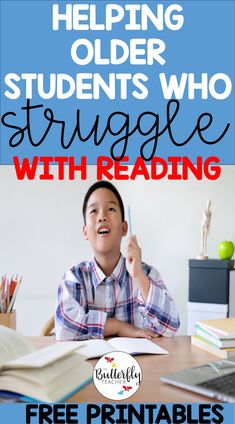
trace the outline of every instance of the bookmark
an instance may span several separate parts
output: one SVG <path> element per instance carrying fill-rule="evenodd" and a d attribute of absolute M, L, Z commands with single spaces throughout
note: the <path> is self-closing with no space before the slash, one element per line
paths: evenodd
<path fill-rule="evenodd" d="M 132 228 L 131 219 L 130 206 L 128 206 L 128 224 L 129 236 L 132 236 Z"/>

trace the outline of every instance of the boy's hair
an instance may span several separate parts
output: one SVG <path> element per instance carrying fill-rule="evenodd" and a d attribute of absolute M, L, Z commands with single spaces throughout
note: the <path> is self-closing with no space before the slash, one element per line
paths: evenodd
<path fill-rule="evenodd" d="M 105 188 L 111 191 L 116 197 L 117 198 L 121 213 L 121 218 L 123 223 L 125 219 L 125 214 L 123 202 L 121 197 L 118 191 L 115 186 L 111 183 L 107 181 L 99 181 L 91 185 L 86 194 L 84 198 L 82 210 L 85 225 L 86 223 L 86 213 L 88 201 L 90 197 L 94 191 L 100 188 Z"/>

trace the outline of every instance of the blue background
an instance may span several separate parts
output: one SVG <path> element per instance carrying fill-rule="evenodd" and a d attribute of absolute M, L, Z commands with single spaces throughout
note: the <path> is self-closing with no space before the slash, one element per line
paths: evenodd
<path fill-rule="evenodd" d="M 147 75 L 149 80 L 146 84 L 149 90 L 149 96 L 144 100 L 138 100 L 130 95 L 127 100 L 120 100 L 119 94 L 115 100 L 110 100 L 102 93 L 100 100 L 78 100 L 74 96 L 65 100 L 51 99 L 47 100 L 39 98 L 35 90 L 31 104 L 43 104 L 44 108 L 32 114 L 32 131 L 34 140 L 40 140 L 48 124 L 43 115 L 43 109 L 49 108 L 53 109 L 56 118 L 66 120 L 66 139 L 70 137 L 75 127 L 76 117 L 76 110 L 80 108 L 82 119 L 82 130 L 85 134 L 91 127 L 97 113 L 101 114 L 100 132 L 105 126 L 107 118 L 111 112 L 120 111 L 130 114 L 131 127 L 135 126 L 137 117 L 141 112 L 148 111 L 160 114 L 160 129 L 166 125 L 166 101 L 163 97 L 158 75 L 162 71 L 168 76 L 175 73 L 179 78 L 182 72 L 195 73 L 195 79 L 199 81 L 202 73 L 208 73 L 209 78 L 216 73 L 226 73 L 233 82 L 234 74 L 234 28 L 235 12 L 234 1 L 177 1 L 183 8 L 184 24 L 180 31 L 171 31 L 165 26 L 163 31 L 157 31 L 150 23 L 148 31 L 125 31 L 124 27 L 125 21 L 115 25 L 112 31 L 65 31 L 63 22 L 59 31 L 52 31 L 52 4 L 56 2 L 46 1 L 1 1 L 1 116 L 11 110 L 18 115 L 7 119 L 14 125 L 26 126 L 25 113 L 20 108 L 26 105 L 23 84 L 18 85 L 23 88 L 21 98 L 14 100 L 7 99 L 4 92 L 7 88 L 4 82 L 5 75 L 11 71 L 18 74 L 25 73 L 65 73 L 74 77 L 78 72 L 99 72 L 104 78 L 111 72 L 122 73 L 133 73 L 141 72 Z M 204 132 L 204 136 L 209 139 L 217 138 L 229 122 L 230 128 L 222 140 L 216 144 L 205 145 L 196 134 L 187 145 L 180 147 L 174 146 L 166 133 L 160 137 L 155 155 L 165 158 L 169 156 L 189 156 L 193 162 L 197 156 L 218 156 L 223 164 L 235 164 L 234 111 L 234 88 L 226 100 L 216 100 L 209 95 L 208 100 L 202 100 L 198 89 L 194 100 L 188 100 L 185 96 L 180 102 L 180 110 L 172 126 L 175 138 L 182 141 L 187 138 L 194 128 L 199 115 L 204 112 L 210 112 L 214 119 L 210 129 Z M 112 38 L 120 38 L 127 42 L 131 38 L 160 38 L 167 44 L 163 56 L 167 62 L 162 66 L 156 62 L 151 66 L 144 65 L 132 66 L 127 62 L 117 66 L 96 66 L 92 63 L 86 66 L 78 66 L 72 60 L 70 50 L 72 43 L 79 38 L 87 38 L 91 40 L 101 37 L 105 51 L 109 52 L 109 43 Z M 1 141 L 0 164 L 11 164 L 14 155 L 31 159 L 36 155 L 53 156 L 75 156 L 76 160 L 85 155 L 89 164 L 95 164 L 97 156 L 110 154 L 110 147 L 117 137 L 107 136 L 99 147 L 94 146 L 92 140 L 83 143 L 76 138 L 70 148 L 66 150 L 62 149 L 60 142 L 60 125 L 54 124 L 45 141 L 38 147 L 31 146 L 26 136 L 18 148 L 9 147 L 9 139 L 14 130 L 1 125 Z M 132 164 L 139 155 L 139 148 L 147 138 L 136 133 L 129 139 L 127 153 Z M 105 1 L 93 1 L 98 7 L 98 22 L 104 22 L 100 16 L 104 15 Z M 158 2 L 146 1 L 149 6 L 154 9 Z M 174 2 L 164 2 L 164 7 Z M 58 2 L 63 8 L 66 2 Z M 122 4 L 135 2 L 115 2 Z"/>
<path fill-rule="evenodd" d="M 25 424 L 25 404 L 2 404 L 0 408 L 0 422 L 4 423 Z M 235 409 L 233 404 L 223 404 L 224 409 L 222 414 L 224 419 L 224 424 L 234 424 L 235 420 Z M 77 416 L 80 424 L 85 423 L 86 421 L 87 413 L 86 415 L 87 404 L 83 403 L 79 404 Z M 196 404 L 192 404 L 192 418 L 198 418 L 198 403 L 194 403 Z M 153 415 L 156 419 L 161 404 L 156 404 L 157 408 L 154 410 Z M 101 424 L 101 416 L 93 419 L 92 422 L 94 424 Z M 172 411 L 172 404 L 168 403 L 169 404 L 165 404 L 171 417 Z M 39 422 L 37 417 L 32 417 L 31 424 L 36 424 Z M 111 418 L 118 419 L 119 412 L 117 409 L 116 413 Z M 148 416 L 146 410 L 146 417 L 145 424 L 148 424 Z M 140 422 L 133 417 L 133 424 Z M 138 412 L 138 404 L 133 404 Z M 210 417 L 214 417 L 214 413 L 212 411 Z M 127 418 L 127 412 L 124 417 Z M 103 404 L 96 404 L 100 406 Z"/>

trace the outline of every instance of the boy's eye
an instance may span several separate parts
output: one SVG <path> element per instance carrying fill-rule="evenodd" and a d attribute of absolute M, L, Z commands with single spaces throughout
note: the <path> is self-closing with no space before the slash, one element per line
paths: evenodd
<path fill-rule="evenodd" d="M 90 209 L 90 214 L 97 212 L 96 211 L 96 209 L 92 209 L 91 211 Z"/>

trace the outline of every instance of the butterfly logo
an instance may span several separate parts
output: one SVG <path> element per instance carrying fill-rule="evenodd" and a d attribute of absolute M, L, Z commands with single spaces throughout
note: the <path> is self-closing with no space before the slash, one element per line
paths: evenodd
<path fill-rule="evenodd" d="M 105 357 L 105 361 L 106 359 L 107 363 L 110 363 L 112 368 L 117 369 L 117 367 L 115 363 L 113 363 L 111 362 L 115 359 L 110 357 Z"/>
<path fill-rule="evenodd" d="M 113 363 L 111 362 L 115 359 L 110 357 L 105 357 L 105 359 L 107 362 L 108 363 Z"/>
<path fill-rule="evenodd" d="M 130 391 L 131 388 L 132 390 L 132 386 L 123 386 L 124 391 Z"/>
<path fill-rule="evenodd" d="M 130 391 L 132 388 L 132 386 L 123 386 L 123 389 L 125 389 L 120 391 L 119 390 L 118 395 L 122 395 L 125 393 L 123 392 Z"/>

